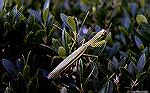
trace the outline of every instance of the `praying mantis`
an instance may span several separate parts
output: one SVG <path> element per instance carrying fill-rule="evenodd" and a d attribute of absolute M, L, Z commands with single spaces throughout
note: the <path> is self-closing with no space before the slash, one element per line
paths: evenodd
<path fill-rule="evenodd" d="M 83 44 L 76 50 L 67 57 L 53 70 L 48 74 L 47 78 L 49 79 L 57 77 L 60 73 L 70 67 L 74 62 L 80 58 L 89 46 L 93 46 L 93 45 L 97 44 L 98 40 L 103 36 L 107 34 L 107 31 L 103 29 L 102 30 L 98 32 L 95 36 L 85 43 Z"/>

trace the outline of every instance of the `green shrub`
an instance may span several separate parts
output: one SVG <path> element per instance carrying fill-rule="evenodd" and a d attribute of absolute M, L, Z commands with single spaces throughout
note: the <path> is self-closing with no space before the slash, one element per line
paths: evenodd
<path fill-rule="evenodd" d="M 41 93 L 41 91 L 46 93 L 53 92 L 59 92 L 66 93 L 66 91 L 70 93 L 82 92 L 89 93 L 125 93 L 128 91 L 134 91 L 138 90 L 143 91 L 150 91 L 149 83 L 150 69 L 149 59 L 150 53 L 149 40 L 150 42 L 150 34 L 149 30 L 150 26 L 149 22 L 150 18 L 149 8 L 149 0 L 143 0 L 139 1 L 133 0 L 87 0 L 60 0 L 62 1 L 54 0 L 0 0 L 0 60 L 0 92 L 9 93 Z M 101 33 L 102 28 L 106 30 L 100 37 L 98 33 Z M 83 51 L 79 51 L 83 46 L 86 47 Z M 69 56 L 75 53 L 79 56 Z M 54 72 L 54 76 L 52 73 L 48 78 L 48 74 Z M 59 67 L 59 71 L 54 71 L 57 70 L 57 66 Z M 64 66 L 58 66 L 61 63 Z M 95 40 L 93 44 L 91 40 Z M 96 40 L 91 38 L 96 37 Z M 67 62 L 69 63 L 62 63 L 60 62 Z"/>

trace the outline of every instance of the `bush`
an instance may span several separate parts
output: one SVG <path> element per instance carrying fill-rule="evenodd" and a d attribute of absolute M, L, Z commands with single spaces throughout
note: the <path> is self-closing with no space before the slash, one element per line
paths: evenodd
<path fill-rule="evenodd" d="M 59 92 L 63 93 L 70 92 L 77 93 L 75 92 L 86 93 L 125 93 L 128 91 L 134 91 L 138 90 L 143 91 L 149 91 L 150 72 L 149 74 L 150 66 L 149 62 L 150 50 L 149 44 L 150 38 L 150 34 L 149 30 L 150 26 L 149 22 L 150 18 L 149 8 L 149 1 L 143 0 L 138 1 L 134 0 L 129 1 L 127 0 L 88 0 L 90 1 L 84 0 L 60 0 L 62 1 L 55 0 L 31 0 L 27 1 L 23 0 L 0 0 L 0 50 L 1 48 L 0 57 L 1 61 L 0 62 L 0 92 L 9 93 L 41 93 L 41 91 L 46 93 L 53 92 Z M 106 31 L 102 30 L 103 27 Z"/>

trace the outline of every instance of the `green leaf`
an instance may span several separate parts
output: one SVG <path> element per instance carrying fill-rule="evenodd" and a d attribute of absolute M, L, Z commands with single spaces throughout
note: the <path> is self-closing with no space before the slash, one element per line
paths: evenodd
<path fill-rule="evenodd" d="M 143 7 L 145 6 L 145 2 L 147 1 L 144 0 L 140 0 L 140 6 Z"/>
<path fill-rule="evenodd" d="M 38 39 L 39 43 L 46 43 L 47 40 L 45 31 L 38 31 L 35 35 L 37 41 Z M 32 38 L 33 38 L 33 37 L 32 36 Z"/>
<path fill-rule="evenodd" d="M 107 43 L 105 42 L 107 41 L 103 40 L 101 41 L 92 43 L 91 46 L 94 47 L 99 47 Z"/>
<path fill-rule="evenodd" d="M 80 64 L 79 70 L 79 74 L 81 83 L 83 84 L 83 73 L 84 71 L 83 66 L 83 62 L 81 58 L 79 60 L 79 66 Z"/>
<path fill-rule="evenodd" d="M 125 68 L 121 67 L 120 69 L 122 77 L 129 83 L 133 82 L 133 81 L 130 74 Z"/>
<path fill-rule="evenodd" d="M 3 59 L 2 58 L 3 65 L 8 72 L 13 75 L 13 74 L 17 75 L 18 73 L 17 69 L 9 60 Z"/>
<path fill-rule="evenodd" d="M 94 55 L 100 56 L 104 49 L 105 49 L 106 45 L 107 42 L 104 40 L 103 40 L 99 42 L 95 45 L 99 47 L 94 47 Z"/>
<path fill-rule="evenodd" d="M 112 71 L 111 73 L 104 65 L 99 65 L 100 70 L 104 73 L 102 74 L 105 74 L 107 76 L 111 76 L 112 75 Z"/>
<path fill-rule="evenodd" d="M 63 29 L 62 36 L 62 43 L 66 51 L 66 55 L 69 55 L 69 46 L 68 46 L 70 39 L 69 34 L 65 31 L 67 30 Z"/>
<path fill-rule="evenodd" d="M 17 5 L 18 9 L 19 8 L 22 6 L 21 2 L 23 1 L 21 0 L 14 0 Z"/>
<path fill-rule="evenodd" d="M 109 32 L 105 39 L 107 43 L 112 44 L 113 44 L 112 37 L 112 36 L 111 32 Z"/>
<path fill-rule="evenodd" d="M 109 56 L 108 54 L 109 58 L 110 58 L 115 55 L 118 51 L 120 47 L 120 43 L 119 42 L 115 42 L 117 43 L 114 43 L 110 51 L 109 52 Z"/>
<path fill-rule="evenodd" d="M 66 51 L 64 47 L 62 46 L 60 46 L 58 50 L 58 55 L 62 57 L 65 57 L 66 55 Z"/>
<path fill-rule="evenodd" d="M 44 23 L 46 23 L 49 13 L 49 8 L 47 8 L 44 12 L 43 10 L 43 15 Z"/>
<path fill-rule="evenodd" d="M 136 20 L 138 24 L 144 23 L 148 23 L 148 22 L 145 16 L 143 15 L 137 15 Z M 145 0 L 141 0 L 143 1 Z"/>
<path fill-rule="evenodd" d="M 41 14 L 37 11 L 30 9 L 27 11 L 31 14 L 29 15 L 34 15 L 37 22 L 41 25 L 42 25 L 42 21 Z"/>
<path fill-rule="evenodd" d="M 135 82 L 134 81 L 135 85 L 135 86 L 139 84 L 146 78 L 147 74 L 148 73 L 144 72 L 142 74 L 141 72 L 139 76 L 138 74 L 138 76 Z"/>
<path fill-rule="evenodd" d="M 71 29 L 75 32 L 77 32 L 77 26 L 76 21 L 74 17 L 68 16 L 67 18 L 67 22 Z"/>
<path fill-rule="evenodd" d="M 131 75 L 135 75 L 136 71 L 136 67 L 135 64 L 131 61 L 128 67 L 128 71 Z"/>
<path fill-rule="evenodd" d="M 129 33 L 128 32 L 124 27 L 120 26 L 119 25 L 119 30 L 123 33 L 124 33 L 125 36 L 129 37 Z"/>
<path fill-rule="evenodd" d="M 32 31 L 24 37 L 26 38 L 24 39 L 25 43 L 29 41 L 33 41 L 32 40 L 34 36 L 34 33 Z"/>
<path fill-rule="evenodd" d="M 117 57 L 113 57 L 112 62 L 111 63 L 113 67 L 115 70 L 116 71 L 118 71 L 119 67 L 119 64 L 117 59 L 115 58 Z"/>
<path fill-rule="evenodd" d="M 94 71 L 96 68 L 96 67 L 95 65 L 92 69 L 92 70 L 86 79 L 84 83 L 84 88 L 86 86 L 91 76 L 94 72 Z"/>
<path fill-rule="evenodd" d="M 4 92 L 5 93 L 14 93 L 12 89 L 13 88 L 7 87 L 6 88 Z"/>
<path fill-rule="evenodd" d="M 58 50 L 56 49 L 60 48 L 58 47 L 62 45 L 61 44 L 58 40 L 59 39 L 52 38 L 52 44 L 57 53 Z"/>
<path fill-rule="evenodd" d="M 60 15 L 61 19 L 66 26 L 69 27 L 68 22 L 67 24 L 67 19 L 68 17 L 64 14 L 61 13 Z"/>
<path fill-rule="evenodd" d="M 29 82 L 31 80 L 30 75 L 30 67 L 27 65 L 26 65 L 23 70 L 23 75 L 25 79 L 26 82 Z"/>
<path fill-rule="evenodd" d="M 50 0 L 46 0 L 44 4 L 43 11 L 47 10 L 48 8 L 49 10 Z"/>
<path fill-rule="evenodd" d="M 145 23 L 141 23 L 137 30 L 137 31 L 141 36 L 149 41 L 150 41 L 150 25 Z"/>
<path fill-rule="evenodd" d="M 31 5 L 32 1 L 33 0 L 24 0 L 25 7 L 26 6 L 27 6 Z"/>
<path fill-rule="evenodd" d="M 145 53 L 144 55 L 143 53 L 139 59 L 138 63 L 137 64 L 137 72 L 140 73 L 141 73 L 145 65 L 146 59 Z"/>
<path fill-rule="evenodd" d="M 135 35 L 134 40 L 135 38 L 135 42 L 139 49 L 142 51 L 144 50 L 144 46 L 140 38 Z"/>
<path fill-rule="evenodd" d="M 27 30 L 28 28 L 28 31 L 31 31 L 33 28 L 35 24 L 35 16 L 33 15 L 31 16 L 29 16 L 28 26 Z"/>
<path fill-rule="evenodd" d="M 53 31 L 52 32 L 53 28 L 52 28 L 54 20 L 54 17 L 50 12 L 47 17 L 46 24 L 46 30 L 48 35 L 50 36 L 51 35 Z"/>
<path fill-rule="evenodd" d="M 0 12 L 2 12 L 4 4 L 4 1 L 2 0 L 0 0 Z"/>

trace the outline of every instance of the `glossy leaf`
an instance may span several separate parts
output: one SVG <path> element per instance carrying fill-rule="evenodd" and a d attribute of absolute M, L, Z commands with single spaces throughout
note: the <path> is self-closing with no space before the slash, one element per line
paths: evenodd
<path fill-rule="evenodd" d="M 95 27 L 95 31 L 98 32 L 102 29 L 97 25 Z"/>
<path fill-rule="evenodd" d="M 111 63 L 113 67 L 115 70 L 116 72 L 119 68 L 119 64 L 117 59 L 115 58 L 117 57 L 113 57 L 112 62 Z"/>
<path fill-rule="evenodd" d="M 144 50 L 144 46 L 140 38 L 136 36 L 135 37 L 134 36 L 135 42 L 138 47 L 141 51 Z"/>
<path fill-rule="evenodd" d="M 45 9 L 47 10 L 43 11 L 43 17 L 45 24 L 48 18 L 49 13 L 49 9 Z"/>
<path fill-rule="evenodd" d="M 134 63 L 133 62 L 129 62 L 131 63 L 128 65 L 128 71 L 131 75 L 135 75 L 136 71 L 136 67 Z"/>
<path fill-rule="evenodd" d="M 9 60 L 3 59 L 2 58 L 3 65 L 8 72 L 13 75 L 13 74 L 17 75 L 17 73 L 18 73 L 16 68 Z"/>
<path fill-rule="evenodd" d="M 43 11 L 44 11 L 48 9 L 50 4 L 50 0 L 46 0 L 44 4 Z"/>
<path fill-rule="evenodd" d="M 77 26 L 76 21 L 74 17 L 68 16 L 67 18 L 67 22 L 71 29 L 75 32 L 77 32 Z"/>
<path fill-rule="evenodd" d="M 109 80 L 107 87 L 107 89 L 106 93 L 113 93 L 113 83 L 110 81 Z"/>
<path fill-rule="evenodd" d="M 140 0 L 140 3 L 141 7 L 145 7 L 144 6 L 146 2 L 145 0 Z"/>
<path fill-rule="evenodd" d="M 18 8 L 19 6 L 19 9 L 22 5 L 22 0 L 14 0 L 17 5 Z"/>
<path fill-rule="evenodd" d="M 56 49 L 60 48 L 58 47 L 62 45 L 61 44 L 58 40 L 59 39 L 56 39 L 52 38 L 52 43 L 54 48 Z"/>
<path fill-rule="evenodd" d="M 128 16 L 124 16 L 122 19 L 121 23 L 123 27 L 124 26 L 127 30 L 129 30 L 130 24 L 131 22 L 129 17 Z"/>
<path fill-rule="evenodd" d="M 112 36 L 111 32 L 109 32 L 105 39 L 107 43 L 112 44 L 113 44 L 112 37 Z"/>
<path fill-rule="evenodd" d="M 138 29 L 137 31 L 141 36 L 149 41 L 150 41 L 150 30 L 149 29 L 150 25 L 149 24 L 141 23 L 141 24 Z"/>
<path fill-rule="evenodd" d="M 67 56 L 69 53 L 69 45 L 68 47 L 69 41 L 69 34 L 65 31 L 67 30 L 63 29 L 62 34 L 62 43 L 65 49 L 66 53 Z"/>
<path fill-rule="evenodd" d="M 60 14 L 61 19 L 66 26 L 69 27 L 70 27 L 67 22 L 67 16 L 64 14 Z"/>
<path fill-rule="evenodd" d="M 103 45 L 107 43 L 106 42 L 105 40 L 101 40 L 103 41 L 96 42 L 90 45 L 93 47 L 98 47 Z"/>
<path fill-rule="evenodd" d="M 124 45 L 125 47 L 127 45 L 126 40 L 126 39 L 123 33 L 122 32 L 119 36 L 121 37 L 119 38 L 122 42 Z"/>
<path fill-rule="evenodd" d="M 22 71 L 23 69 L 23 65 L 20 59 L 17 59 L 16 61 L 16 65 L 19 71 Z"/>
<path fill-rule="evenodd" d="M 58 55 L 64 57 L 66 56 L 66 51 L 64 47 L 62 46 L 60 46 L 58 50 Z"/>
<path fill-rule="evenodd" d="M 0 11 L 1 13 L 4 5 L 4 4 L 3 0 L 0 0 Z"/>
<path fill-rule="evenodd" d="M 129 35 L 128 31 L 123 27 L 121 26 L 119 26 L 119 30 L 123 33 L 124 33 L 124 35 L 128 37 Z"/>
<path fill-rule="evenodd" d="M 116 54 L 118 51 L 120 47 L 120 43 L 118 42 L 116 43 L 114 43 L 113 46 L 109 52 L 109 58 Z"/>
<path fill-rule="evenodd" d="M 79 62 L 79 67 L 80 65 L 79 69 L 79 73 L 81 84 L 83 83 L 83 77 L 84 73 L 83 75 L 84 71 L 83 64 L 84 66 L 83 61 L 80 57 Z"/>
<path fill-rule="evenodd" d="M 99 42 L 98 41 L 98 45 L 97 43 L 98 47 L 94 47 L 94 55 L 96 55 L 100 56 L 104 49 L 105 49 L 106 45 L 107 42 L 104 40 Z"/>
<path fill-rule="evenodd" d="M 148 22 L 145 16 L 143 15 L 137 15 L 136 20 L 138 24 L 144 23 L 148 23 Z"/>
<path fill-rule="evenodd" d="M 137 3 L 131 3 L 130 8 L 131 6 L 131 10 L 132 16 L 136 16 L 135 15 L 137 11 L 138 6 Z"/>
<path fill-rule="evenodd" d="M 146 59 L 145 53 L 144 55 L 143 53 L 139 59 L 138 63 L 137 64 L 137 71 L 138 73 L 142 72 L 143 69 L 145 65 Z"/>
<path fill-rule="evenodd" d="M 27 11 L 31 14 L 29 15 L 34 15 L 36 20 L 37 20 L 39 24 L 42 24 L 42 20 L 41 16 L 39 12 L 31 9 L 30 9 Z"/>

